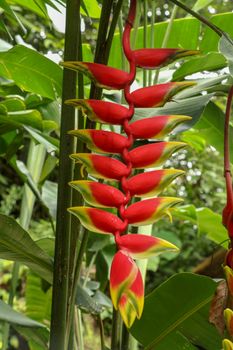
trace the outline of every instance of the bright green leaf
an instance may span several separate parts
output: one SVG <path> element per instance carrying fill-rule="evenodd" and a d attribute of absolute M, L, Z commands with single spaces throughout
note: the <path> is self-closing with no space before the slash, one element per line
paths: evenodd
<path fill-rule="evenodd" d="M 47 58 L 38 53 L 38 52 L 21 45 L 17 45 L 10 50 L 9 51 L 0 53 L 0 75 L 15 82 L 21 89 L 31 92 L 37 93 L 45 97 L 47 97 L 53 100 L 61 95 L 62 70 L 59 66 Z"/>
<path fill-rule="evenodd" d="M 214 1 L 212 0 L 197 0 L 197 1 L 193 7 L 193 10 L 197 12 L 206 7 Z"/>
<path fill-rule="evenodd" d="M 220 69 L 226 66 L 226 61 L 224 57 L 221 54 L 217 53 L 209 53 L 209 54 L 197 58 L 193 58 L 183 63 L 180 68 L 179 68 L 174 72 L 173 76 L 173 80 L 176 81 L 183 80 L 186 76 L 199 72 L 206 71 L 210 71 Z"/>

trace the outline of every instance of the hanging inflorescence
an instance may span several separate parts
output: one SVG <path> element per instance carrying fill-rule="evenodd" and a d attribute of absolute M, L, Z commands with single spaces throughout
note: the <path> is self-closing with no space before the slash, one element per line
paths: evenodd
<path fill-rule="evenodd" d="M 163 66 L 177 58 L 197 53 L 181 49 L 148 49 L 132 50 L 130 44 L 130 33 L 134 23 L 136 8 L 136 0 L 131 0 L 130 8 L 123 35 L 123 47 L 130 69 L 129 73 L 124 71 L 96 63 L 80 62 L 68 62 L 62 63 L 65 67 L 83 72 L 91 78 L 98 87 L 109 89 L 123 90 L 128 107 L 110 102 L 91 99 L 76 99 L 67 101 L 68 104 L 81 108 L 90 120 L 104 124 L 120 125 L 125 133 L 121 134 L 109 131 L 88 129 L 71 131 L 70 133 L 86 143 L 88 148 L 94 153 L 84 153 L 72 154 L 70 158 L 83 163 L 88 173 L 96 178 L 119 183 L 119 189 L 108 184 L 90 180 L 71 181 L 71 185 L 82 193 L 85 201 L 93 207 L 84 206 L 68 208 L 70 212 L 78 217 L 84 227 L 93 232 L 114 235 L 117 251 L 113 259 L 110 274 L 110 292 L 114 308 L 119 309 L 127 328 L 132 325 L 136 317 L 140 318 L 143 310 L 144 298 L 144 287 L 141 273 L 134 260 L 147 258 L 167 250 L 178 250 L 172 243 L 156 237 L 139 234 L 127 234 L 128 225 L 138 226 L 151 224 L 166 215 L 170 215 L 170 208 L 182 201 L 178 198 L 164 197 L 155 197 L 177 177 L 181 175 L 184 171 L 173 169 L 163 169 L 151 170 L 134 175 L 134 170 L 157 167 L 161 165 L 176 151 L 184 147 L 185 143 L 163 141 L 146 143 L 141 146 L 135 147 L 135 140 L 161 139 L 175 128 L 179 124 L 192 118 L 181 115 L 168 115 L 158 116 L 132 121 L 134 114 L 135 107 L 146 107 L 162 106 L 178 92 L 192 85 L 192 82 L 173 82 L 142 88 L 133 92 L 129 91 L 136 75 L 136 67 L 151 69 Z M 97 208 L 117 208 L 118 215 Z M 131 204 L 132 197 L 148 198 Z M 108 154 L 118 155 L 119 159 L 114 158 Z"/>

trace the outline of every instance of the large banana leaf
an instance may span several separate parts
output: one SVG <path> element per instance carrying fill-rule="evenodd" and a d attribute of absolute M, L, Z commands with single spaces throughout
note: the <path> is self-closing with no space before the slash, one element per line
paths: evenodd
<path fill-rule="evenodd" d="M 199 276 L 189 273 L 180 273 L 170 278 L 146 297 L 144 311 L 141 319 L 135 322 L 131 330 L 133 336 L 148 350 L 154 349 L 158 350 L 173 349 L 179 350 L 186 349 L 195 349 L 195 345 L 207 350 L 219 350 L 221 347 L 221 338 L 214 326 L 208 322 L 208 318 L 209 306 L 215 292 L 217 285 L 212 279 L 203 276 Z M 185 342 L 192 345 L 184 347 Z"/>

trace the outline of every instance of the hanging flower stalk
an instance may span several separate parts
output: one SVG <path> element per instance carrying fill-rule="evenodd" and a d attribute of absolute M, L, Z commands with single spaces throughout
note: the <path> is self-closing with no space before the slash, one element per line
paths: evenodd
<path fill-rule="evenodd" d="M 134 23 L 136 8 L 136 0 L 131 0 L 130 8 L 123 35 L 123 48 L 130 67 L 129 73 L 118 69 L 95 63 L 79 62 L 68 62 L 62 63 L 65 67 L 83 72 L 89 76 L 97 86 L 107 89 L 123 90 L 128 107 L 104 101 L 85 99 L 69 99 L 66 103 L 82 109 L 89 119 L 96 122 L 106 124 L 121 125 L 125 135 L 113 132 L 100 130 L 73 130 L 69 132 L 86 143 L 88 148 L 95 153 L 84 153 L 72 154 L 71 158 L 83 164 L 89 174 L 98 179 L 102 179 L 106 181 L 114 181 L 119 184 L 119 189 L 108 184 L 87 180 L 72 181 L 70 185 L 81 192 L 85 201 L 92 206 L 75 207 L 69 208 L 70 212 L 78 217 L 82 224 L 89 230 L 97 233 L 114 235 L 117 251 L 112 262 L 110 274 L 110 293 L 114 307 L 119 310 L 127 327 L 131 327 L 136 317 L 140 318 L 143 310 L 144 300 L 144 286 L 140 271 L 136 264 L 134 259 L 144 259 L 168 250 L 177 250 L 176 246 L 162 239 L 141 234 L 127 234 L 128 225 L 138 226 L 150 224 L 167 215 L 171 216 L 170 209 L 183 200 L 178 198 L 162 197 L 155 197 L 177 177 L 181 175 L 184 171 L 173 169 L 160 169 L 134 175 L 134 169 L 143 169 L 157 167 L 163 164 L 172 154 L 186 145 L 180 142 L 153 142 L 137 147 L 133 146 L 136 139 L 159 139 L 165 136 L 179 124 L 190 119 L 190 117 L 181 115 L 173 115 L 157 116 L 134 122 L 130 122 L 134 114 L 135 107 L 147 107 L 162 106 L 168 101 L 179 91 L 192 85 L 192 82 L 175 82 L 157 85 L 140 89 L 130 93 L 131 86 L 135 78 L 136 67 L 147 68 L 153 68 L 160 67 L 179 57 L 196 53 L 197 52 L 178 49 L 143 49 L 133 51 L 130 46 L 130 33 Z M 106 211 L 101 208 L 116 208 L 118 215 Z M 148 198 L 131 204 L 132 197 Z M 112 154 L 117 155 L 119 159 L 113 158 Z"/>
<path fill-rule="evenodd" d="M 224 309 L 224 315 L 226 327 L 231 340 L 225 339 L 223 341 L 223 350 L 233 350 L 233 333 L 233 313 L 232 309 L 233 301 L 233 192 L 232 179 L 230 159 L 229 140 L 229 126 L 231 110 L 231 106 L 233 97 L 233 85 L 229 92 L 227 102 L 226 110 L 224 138 L 224 171 L 226 186 L 226 195 L 227 199 L 225 208 L 223 210 L 222 217 L 222 221 L 227 230 L 229 239 L 229 248 L 226 256 L 224 269 L 228 288 L 228 304 L 230 308 Z"/>

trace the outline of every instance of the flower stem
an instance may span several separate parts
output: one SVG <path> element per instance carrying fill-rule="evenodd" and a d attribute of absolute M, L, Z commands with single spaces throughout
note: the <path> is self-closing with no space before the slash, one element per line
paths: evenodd
<path fill-rule="evenodd" d="M 74 144 L 73 139 L 66 133 L 70 130 L 74 129 L 75 111 L 71 106 L 65 105 L 65 100 L 76 97 L 76 72 L 64 68 L 63 79 L 62 111 L 61 114 L 61 129 L 60 152 L 59 167 L 58 190 L 57 220 L 56 231 L 54 270 L 53 294 L 51 323 L 50 350 L 66 350 L 68 341 L 66 337 L 67 308 L 68 298 L 69 266 L 70 243 L 71 231 L 70 229 L 71 225 L 70 214 L 66 211 L 72 202 L 71 188 L 67 184 L 72 179 L 73 171 L 73 166 L 69 156 L 74 150 Z M 77 60 L 78 44 L 79 38 L 78 34 L 80 4 L 80 0 L 71 0 L 67 2 L 66 17 L 66 26 L 65 41 L 64 60 Z"/>
<path fill-rule="evenodd" d="M 120 348 L 120 339 L 121 323 L 121 319 L 119 311 L 116 311 L 113 307 L 113 320 L 112 327 L 111 344 L 111 350 L 119 350 Z"/>
<path fill-rule="evenodd" d="M 227 104 L 226 109 L 225 118 L 224 139 L 224 174 L 226 183 L 227 197 L 227 201 L 231 206 L 233 209 L 233 199 L 232 178 L 231 171 L 230 156 L 229 135 L 229 125 L 230 121 L 231 107 L 233 96 L 233 86 L 232 86 L 228 94 Z"/>
<path fill-rule="evenodd" d="M 147 46 L 147 16 L 148 8 L 147 1 L 143 1 L 143 7 L 144 19 L 143 28 L 144 26 L 143 35 L 143 45 L 145 49 Z M 147 85 L 147 70 L 144 69 L 143 72 L 143 87 L 146 87 Z"/>
<path fill-rule="evenodd" d="M 152 3 L 152 15 L 150 29 L 150 47 L 153 48 L 154 46 L 154 36 L 155 32 L 154 28 L 155 22 L 155 14 L 156 4 L 154 0 Z M 148 82 L 149 86 L 152 85 L 152 80 L 153 72 L 151 69 L 149 72 L 149 80 Z"/>

